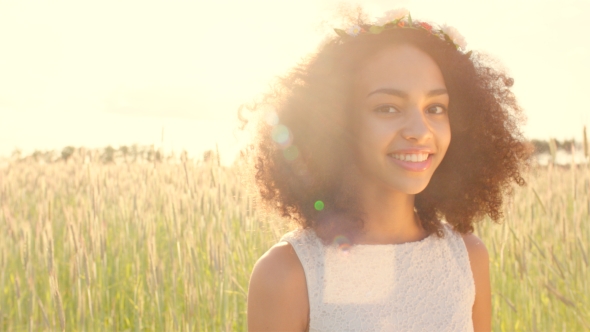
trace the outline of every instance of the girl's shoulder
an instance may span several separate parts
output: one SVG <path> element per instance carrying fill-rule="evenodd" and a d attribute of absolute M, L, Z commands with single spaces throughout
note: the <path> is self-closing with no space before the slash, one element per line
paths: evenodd
<path fill-rule="evenodd" d="M 481 239 L 473 233 L 467 234 L 461 234 L 464 243 L 467 251 L 476 286 L 478 282 L 478 278 L 489 275 L 489 254 L 487 248 Z"/>
<path fill-rule="evenodd" d="M 469 257 L 472 269 L 476 268 L 481 268 L 482 265 L 489 264 L 489 254 L 487 248 L 484 243 L 479 237 L 472 233 L 462 234 L 456 231 L 452 231 L 458 237 L 459 235 L 462 239 Z M 448 228 L 452 230 L 451 226 Z"/>
<path fill-rule="evenodd" d="M 251 275 L 248 293 L 248 319 L 249 329 L 257 330 L 262 328 L 281 330 L 291 329 L 304 330 L 307 323 L 308 304 L 306 280 L 303 268 L 292 245 L 287 242 L 279 242 L 272 247 L 256 262 Z M 259 323 L 264 325 L 256 325 Z"/>
<path fill-rule="evenodd" d="M 489 255 L 486 247 L 484 243 L 479 237 L 472 233 L 462 234 L 457 231 L 449 224 L 445 223 L 446 234 L 453 236 L 457 238 L 461 238 L 467 252 L 471 264 L 472 270 L 475 268 L 480 268 L 483 263 L 484 265 L 489 263 Z"/>
<path fill-rule="evenodd" d="M 473 322 L 475 330 L 491 330 L 491 313 L 492 309 L 491 298 L 491 285 L 489 271 L 489 253 L 483 241 L 473 233 L 461 234 L 466 247 L 469 258 L 476 294 L 472 310 L 473 314 Z"/>
<path fill-rule="evenodd" d="M 486 258 L 483 256 L 488 256 L 487 248 L 481 239 L 473 233 L 467 234 L 461 234 L 462 239 L 471 258 L 472 254 L 476 258 Z"/>

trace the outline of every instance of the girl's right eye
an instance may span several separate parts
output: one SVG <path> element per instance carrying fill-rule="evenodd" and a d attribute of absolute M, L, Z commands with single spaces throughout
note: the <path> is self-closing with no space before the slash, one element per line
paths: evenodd
<path fill-rule="evenodd" d="M 384 106 L 377 107 L 374 111 L 378 113 L 382 113 L 386 114 L 391 113 L 398 113 L 399 111 L 394 106 L 390 105 L 382 105 Z"/>

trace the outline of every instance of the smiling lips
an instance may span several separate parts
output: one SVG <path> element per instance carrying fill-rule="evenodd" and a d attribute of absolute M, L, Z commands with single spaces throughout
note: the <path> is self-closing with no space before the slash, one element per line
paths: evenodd
<path fill-rule="evenodd" d="M 399 166 L 407 170 L 419 172 L 424 171 L 430 167 L 432 160 L 432 154 L 426 152 L 422 152 L 406 153 L 396 153 L 388 154 L 389 159 L 394 163 Z"/>

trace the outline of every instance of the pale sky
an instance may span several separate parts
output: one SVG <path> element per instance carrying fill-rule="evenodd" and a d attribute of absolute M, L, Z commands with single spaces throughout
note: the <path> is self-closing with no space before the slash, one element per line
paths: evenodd
<path fill-rule="evenodd" d="M 97 147 L 139 144 L 161 144 L 161 131 L 164 126 L 164 149 L 187 149 L 194 157 L 219 144 L 223 159 L 228 163 L 237 152 L 245 137 L 234 138 L 232 131 L 236 124 L 236 111 L 240 104 L 252 101 L 267 89 L 274 76 L 283 74 L 297 62 L 315 49 L 324 36 L 333 33 L 329 22 L 339 1 L 327 0 L 268 1 L 258 0 L 173 1 L 55 1 L 49 2 L 0 0 L 0 155 L 9 155 L 16 146 L 28 154 L 35 149 L 61 149 L 67 145 Z M 515 80 L 514 90 L 528 118 L 524 131 L 527 138 L 581 139 L 583 125 L 590 125 L 590 105 L 587 100 L 590 74 L 590 1 L 498 0 L 449 0 L 389 1 L 370 0 L 360 2 L 376 18 L 386 11 L 401 6 L 408 8 L 414 18 L 453 25 L 466 37 L 468 49 L 486 52 L 499 60 Z"/>

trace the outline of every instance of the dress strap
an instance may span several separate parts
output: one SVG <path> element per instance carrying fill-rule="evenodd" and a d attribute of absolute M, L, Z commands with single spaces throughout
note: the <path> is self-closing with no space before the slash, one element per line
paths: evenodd
<path fill-rule="evenodd" d="M 291 244 L 295 251 L 303 267 L 306 280 L 310 310 L 311 315 L 318 314 L 320 309 L 319 304 L 321 304 L 324 290 L 323 290 L 325 267 L 326 247 L 317 236 L 313 230 L 309 228 L 307 229 L 299 229 L 286 234 L 281 238 L 280 242 L 287 242 Z"/>

